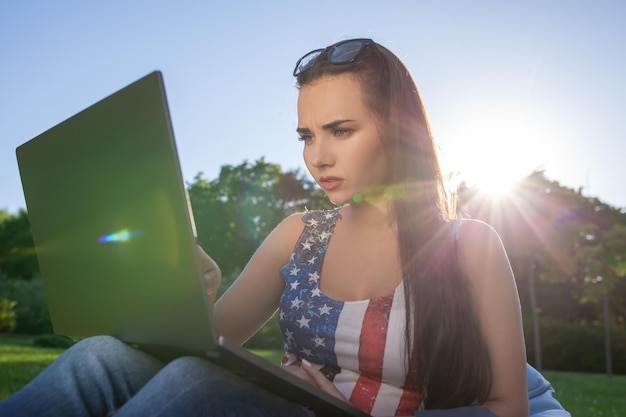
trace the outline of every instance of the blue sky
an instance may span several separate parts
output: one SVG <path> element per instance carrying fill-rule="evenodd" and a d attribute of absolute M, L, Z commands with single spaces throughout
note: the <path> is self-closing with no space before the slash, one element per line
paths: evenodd
<path fill-rule="evenodd" d="M 0 1 L 0 208 L 14 212 L 25 207 L 15 155 L 17 146 L 153 70 L 163 71 L 184 178 L 189 182 L 201 171 L 207 179 L 214 179 L 222 165 L 264 158 L 287 169 L 303 168 L 300 143 L 296 139 L 296 94 L 291 73 L 296 60 L 307 51 L 350 37 L 371 37 L 394 51 L 409 68 L 420 89 L 447 166 L 477 183 L 519 178 L 538 168 L 545 169 L 548 177 L 618 207 L 626 207 L 624 117 L 626 113 L 626 2 L 605 0 L 453 1 L 324 1 L 309 2 L 265 1 L 67 1 Z"/>

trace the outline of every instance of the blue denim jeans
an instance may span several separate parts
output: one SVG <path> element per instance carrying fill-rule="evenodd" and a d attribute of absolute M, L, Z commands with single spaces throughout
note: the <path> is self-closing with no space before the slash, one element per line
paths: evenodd
<path fill-rule="evenodd" d="M 113 416 L 118 417 L 141 416 L 204 417 L 215 416 L 238 417 L 312 417 L 312 413 L 297 405 L 270 393 L 228 372 L 206 360 L 194 357 L 182 357 L 166 364 L 109 336 L 98 336 L 80 342 L 71 347 L 30 383 L 7 399 L 0 403 L 0 416 L 38 416 L 60 417 Z"/>

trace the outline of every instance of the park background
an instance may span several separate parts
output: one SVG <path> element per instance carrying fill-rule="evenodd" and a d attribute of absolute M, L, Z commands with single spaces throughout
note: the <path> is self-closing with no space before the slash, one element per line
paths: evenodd
<path fill-rule="evenodd" d="M 38 344 L 58 343 L 46 335 L 51 331 L 32 243 L 14 153 L 15 147 L 156 68 L 163 71 L 185 180 L 189 188 L 201 245 L 220 263 L 229 284 L 268 231 L 290 211 L 329 205 L 304 171 L 296 134 L 295 91 L 291 71 L 297 58 L 310 50 L 350 37 L 372 37 L 398 54 L 409 67 L 421 90 L 453 184 L 459 187 L 460 207 L 469 215 L 487 221 L 499 231 L 510 255 L 522 301 L 529 362 L 544 370 L 607 375 L 610 387 L 626 388 L 622 374 L 626 374 L 625 308 L 626 304 L 626 194 L 622 187 L 624 174 L 622 130 L 626 84 L 623 74 L 626 4 L 618 1 L 555 1 L 504 2 L 500 1 L 398 1 L 394 2 L 346 1 L 306 3 L 270 2 L 153 1 L 90 3 L 74 1 L 0 2 L 0 92 L 0 175 L 2 179 L 0 203 L 0 313 L 5 332 L 32 335 Z M 247 344 L 252 349 L 281 349 L 274 321 Z M 585 392 L 585 415 L 626 415 L 624 401 L 601 412 Z"/>

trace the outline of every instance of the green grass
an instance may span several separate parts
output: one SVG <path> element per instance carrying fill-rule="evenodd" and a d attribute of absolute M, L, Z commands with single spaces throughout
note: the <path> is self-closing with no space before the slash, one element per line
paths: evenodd
<path fill-rule="evenodd" d="M 555 388 L 557 398 L 566 409 L 575 417 L 626 417 L 626 376 L 620 375 L 609 377 L 603 374 L 597 374 L 545 371 L 544 374 Z"/>
<path fill-rule="evenodd" d="M 37 375 L 62 353 L 64 349 L 40 348 L 32 346 L 33 337 L 17 335 L 12 335 L 0 334 L 0 400 L 5 398 L 13 392 L 24 385 Z"/>
<path fill-rule="evenodd" d="M 573 417 L 626 417 L 626 376 L 622 375 L 610 377 L 599 374 L 545 371 L 544 375 L 549 379 L 556 390 L 558 399 Z M 31 346 L 34 337 L 0 334 L 0 400 L 5 398 L 28 382 L 37 375 L 52 361 L 62 353 L 63 349 L 41 348 Z M 273 363 L 279 364 L 283 352 L 274 351 L 253 351 Z"/>

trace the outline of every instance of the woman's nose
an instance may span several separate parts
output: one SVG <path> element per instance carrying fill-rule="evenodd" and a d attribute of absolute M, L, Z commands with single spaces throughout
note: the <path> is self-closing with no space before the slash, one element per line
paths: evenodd
<path fill-rule="evenodd" d="M 334 155 L 332 151 L 332 147 L 323 139 L 318 139 L 308 146 L 305 150 L 305 156 L 313 166 L 318 167 L 323 167 L 332 165 L 334 162 Z"/>

